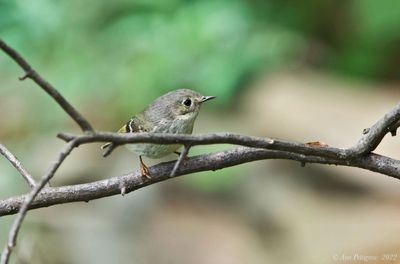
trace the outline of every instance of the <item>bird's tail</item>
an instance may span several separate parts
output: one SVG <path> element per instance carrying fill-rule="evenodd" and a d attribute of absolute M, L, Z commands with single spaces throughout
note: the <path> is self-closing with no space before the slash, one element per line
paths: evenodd
<path fill-rule="evenodd" d="M 101 146 L 101 150 L 102 148 L 104 151 L 102 155 L 104 156 L 102 157 L 106 157 L 111 154 L 111 152 L 119 145 L 111 142 L 109 142 Z M 127 133 L 127 129 L 128 125 L 130 122 L 129 122 L 117 131 L 119 132 L 117 133 Z"/>
<path fill-rule="evenodd" d="M 102 153 L 103 157 L 107 157 L 115 148 L 117 146 L 113 143 L 109 142 L 110 143 L 107 143 L 101 146 L 101 150 L 102 149 L 105 151 Z"/>

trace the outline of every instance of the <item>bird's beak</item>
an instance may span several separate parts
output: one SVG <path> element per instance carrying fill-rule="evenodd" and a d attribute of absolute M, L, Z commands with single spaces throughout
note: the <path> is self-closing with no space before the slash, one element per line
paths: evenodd
<path fill-rule="evenodd" d="M 200 103 L 202 103 L 213 99 L 217 97 L 214 96 L 203 96 L 200 101 Z"/>

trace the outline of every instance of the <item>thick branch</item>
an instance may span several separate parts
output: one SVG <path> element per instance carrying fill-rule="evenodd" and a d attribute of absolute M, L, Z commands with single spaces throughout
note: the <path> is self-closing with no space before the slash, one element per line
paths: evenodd
<path fill-rule="evenodd" d="M 400 161 L 374 154 L 369 154 L 364 157 L 358 158 L 348 161 L 336 158 L 328 158 L 291 153 L 283 151 L 257 149 L 245 147 L 239 147 L 231 150 L 192 157 L 182 164 L 174 177 L 202 171 L 215 170 L 253 161 L 272 159 L 285 159 L 308 163 L 330 164 L 362 168 L 387 175 L 395 178 L 400 179 Z M 149 168 L 152 176 L 150 180 L 141 176 L 139 172 L 136 172 L 121 176 L 84 184 L 58 187 L 53 187 L 45 188 L 30 205 L 30 209 L 45 207 L 59 204 L 83 201 L 87 202 L 94 199 L 120 194 L 123 187 L 124 189 L 124 194 L 158 182 L 173 178 L 170 175 L 176 161 L 172 161 L 153 166 Z M 0 201 L 0 216 L 4 215 L 15 214 L 24 200 L 26 196 L 21 196 L 13 197 Z"/>
<path fill-rule="evenodd" d="M 25 75 L 19 79 L 23 80 L 27 78 L 31 79 L 52 97 L 65 111 L 80 127 L 84 131 L 93 131 L 93 129 L 89 123 L 69 102 L 49 83 L 38 74 L 19 53 L 9 46 L 0 38 L 0 48 L 7 54 L 25 71 Z"/>

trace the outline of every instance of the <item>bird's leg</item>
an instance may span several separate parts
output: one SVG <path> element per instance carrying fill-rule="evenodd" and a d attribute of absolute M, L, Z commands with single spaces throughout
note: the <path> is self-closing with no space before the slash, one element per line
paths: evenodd
<path fill-rule="evenodd" d="M 141 156 L 139 156 L 140 162 L 140 168 L 141 176 L 143 177 L 147 177 L 145 178 L 151 179 L 149 170 L 148 168 L 144 163 Z"/>

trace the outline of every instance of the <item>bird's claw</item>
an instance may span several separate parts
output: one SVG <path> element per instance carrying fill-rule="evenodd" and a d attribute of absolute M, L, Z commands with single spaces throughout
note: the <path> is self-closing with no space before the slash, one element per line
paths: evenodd
<path fill-rule="evenodd" d="M 151 179 L 150 172 L 148 168 L 144 163 L 142 160 L 141 156 L 140 159 L 140 172 L 142 177 L 146 177 L 147 179 Z"/>

